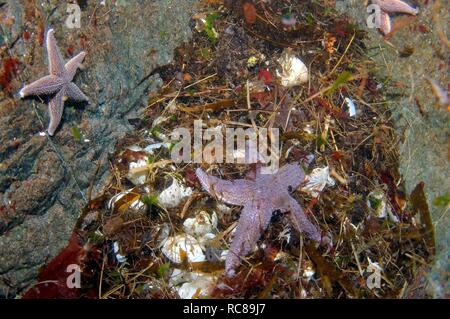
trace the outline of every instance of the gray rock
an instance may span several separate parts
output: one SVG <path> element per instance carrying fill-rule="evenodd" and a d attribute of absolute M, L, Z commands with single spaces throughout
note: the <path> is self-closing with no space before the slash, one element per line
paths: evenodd
<path fill-rule="evenodd" d="M 87 201 L 89 185 L 94 181 L 93 193 L 100 192 L 109 175 L 107 156 L 114 148 L 116 141 L 132 129 L 127 119 L 138 117 L 144 106 L 149 92 L 161 84 L 160 76 L 151 74 L 155 68 L 172 62 L 174 48 L 190 38 L 189 23 L 194 1 L 187 0 L 131 1 L 106 1 L 106 6 L 99 5 L 98 1 L 89 1 L 87 5 L 82 7 L 80 29 L 70 29 L 65 26 L 66 5 L 56 1 L 46 2 L 42 7 L 34 6 L 34 2 L 10 0 L 0 8 L 0 12 L 16 18 L 11 27 L 2 26 L 1 41 L 9 47 L 9 55 L 20 60 L 20 75 L 11 82 L 12 93 L 16 93 L 23 85 L 47 74 L 47 58 L 44 47 L 39 40 L 45 28 L 54 27 L 58 44 L 64 56 L 68 59 L 67 49 L 71 48 L 75 54 L 83 50 L 87 52 L 83 70 L 79 70 L 75 78 L 76 83 L 90 99 L 90 105 L 66 103 L 62 122 L 53 138 L 39 135 L 46 129 L 48 122 L 47 105 L 38 99 L 19 100 L 17 94 L 0 96 L 0 233 L 0 297 L 14 297 L 35 282 L 39 268 L 56 255 L 66 246 L 80 211 Z M 72 127 L 77 127 L 83 136 L 80 142 L 72 136 Z M 22 35 L 26 30 L 32 36 L 26 41 Z M 93 175 L 100 161 L 100 168 L 95 180 Z"/>

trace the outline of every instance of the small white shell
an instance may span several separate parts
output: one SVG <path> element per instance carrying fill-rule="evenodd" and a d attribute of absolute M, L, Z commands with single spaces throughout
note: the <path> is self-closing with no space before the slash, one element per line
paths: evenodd
<path fill-rule="evenodd" d="M 229 250 L 224 250 L 221 252 L 220 259 L 221 261 L 225 261 L 227 256 L 229 252 Z"/>
<path fill-rule="evenodd" d="M 170 143 L 164 143 L 160 142 L 162 143 L 157 143 L 151 144 L 145 147 L 144 150 L 146 152 L 152 155 L 153 155 L 154 151 L 155 150 L 160 149 L 162 147 L 168 148 L 170 145 Z"/>
<path fill-rule="evenodd" d="M 281 57 L 278 61 L 281 67 L 281 73 L 278 69 L 276 72 L 281 81 L 281 85 L 285 87 L 292 87 L 303 84 L 308 81 L 308 69 L 301 59 L 296 56 L 289 50 L 285 50 Z"/>
<path fill-rule="evenodd" d="M 147 175 L 147 171 L 143 170 L 140 172 L 133 172 L 134 169 L 140 168 L 144 168 L 148 166 L 148 156 L 143 155 L 138 159 L 129 163 L 129 172 L 126 177 L 136 186 L 140 185 L 146 182 Z M 133 145 L 126 148 L 129 150 L 135 152 L 144 152 L 150 155 L 153 155 L 155 150 L 165 147 L 168 148 L 170 145 L 170 143 L 153 143 L 143 148 L 138 145 Z"/>
<path fill-rule="evenodd" d="M 346 103 L 348 108 L 349 116 L 352 117 L 356 115 L 356 107 L 354 101 L 347 97 L 346 96 L 345 101 Z"/>
<path fill-rule="evenodd" d="M 194 236 L 199 237 L 205 235 L 214 231 L 217 227 L 218 219 L 216 214 L 214 211 L 211 215 L 204 211 L 200 211 L 194 218 L 189 218 L 184 221 L 183 226 L 186 233 Z"/>
<path fill-rule="evenodd" d="M 306 279 L 307 282 L 309 282 L 313 277 L 315 273 L 315 270 L 312 264 L 313 263 L 307 262 L 305 266 L 304 267 L 302 276 Z"/>
<path fill-rule="evenodd" d="M 132 191 L 132 189 L 128 190 L 126 190 L 115 195 L 108 201 L 107 208 L 110 210 L 114 210 L 114 206 L 116 202 L 122 198 L 124 196 Z M 133 202 L 129 207 L 137 210 L 143 208 L 145 205 L 141 200 L 137 200 Z"/>
<path fill-rule="evenodd" d="M 175 288 L 176 286 L 180 286 L 176 289 L 181 299 L 190 299 L 194 297 L 205 297 L 209 295 L 210 291 L 213 286 L 215 279 L 215 277 L 210 274 L 203 273 L 197 272 L 186 271 L 175 268 L 172 273 L 169 280 L 169 286 Z"/>
<path fill-rule="evenodd" d="M 329 166 L 321 168 L 316 168 L 308 175 L 304 178 L 307 182 L 305 186 L 301 190 L 307 193 L 309 193 L 314 197 L 318 197 L 325 187 L 326 186 L 335 186 L 335 181 L 330 175 L 329 170 Z"/>
<path fill-rule="evenodd" d="M 140 159 L 136 161 L 132 162 L 129 163 L 129 172 L 126 177 L 129 180 L 135 185 L 140 185 L 146 182 L 147 175 L 147 171 L 145 171 L 145 170 L 141 172 L 135 173 L 132 172 L 133 169 L 140 168 L 148 166 L 148 158 L 149 157 L 145 156 Z"/>
<path fill-rule="evenodd" d="M 159 194 L 158 199 L 159 204 L 167 208 L 172 208 L 176 207 L 181 204 L 181 202 L 192 194 L 192 190 L 190 187 L 186 187 L 180 183 L 177 179 L 173 179 L 171 186 L 170 186 Z"/>
<path fill-rule="evenodd" d="M 380 272 L 384 271 L 383 270 L 379 263 L 377 262 L 372 262 L 370 258 L 368 256 L 367 258 L 369 266 L 370 267 L 377 269 Z"/>
<path fill-rule="evenodd" d="M 179 295 L 181 299 L 190 299 L 194 297 L 206 297 L 209 295 L 215 281 L 215 277 L 213 275 L 194 271 L 188 271 L 182 270 L 175 268 L 172 273 L 169 280 L 169 287 L 175 288 Z"/>
<path fill-rule="evenodd" d="M 135 161 L 131 162 L 128 166 L 129 173 L 127 175 L 128 180 L 134 184 L 135 185 L 140 185 L 144 183 L 147 177 L 147 172 L 144 171 L 140 173 L 131 173 L 131 169 L 145 167 L 147 166 L 148 157 L 144 155 L 142 155 Z M 132 145 L 126 148 L 129 150 L 135 152 L 141 152 L 144 150 L 138 145 Z"/>
<path fill-rule="evenodd" d="M 387 219 L 395 223 L 399 223 L 399 219 L 394 214 L 390 205 L 387 200 L 385 193 L 381 190 L 373 190 L 367 197 L 367 206 L 372 209 L 374 215 L 381 219 Z"/>
<path fill-rule="evenodd" d="M 203 276 L 198 276 L 198 278 L 189 282 L 183 283 L 179 289 L 178 288 L 178 293 L 181 299 L 190 299 L 194 297 L 198 298 L 199 297 L 207 297 L 213 284 L 213 277 L 210 275 L 205 275 Z"/>
<path fill-rule="evenodd" d="M 188 262 L 201 262 L 206 261 L 206 258 L 197 239 L 190 235 L 186 234 L 181 234 L 173 237 L 169 237 L 165 242 L 161 250 L 164 255 L 170 260 L 175 263 L 179 263 L 183 262 L 181 254 L 184 253 L 186 256 Z"/>
<path fill-rule="evenodd" d="M 125 256 L 120 254 L 119 251 L 120 251 L 118 242 L 116 240 L 113 244 L 113 250 L 115 254 L 116 258 L 119 263 L 123 263 L 126 262 L 126 258 Z"/>

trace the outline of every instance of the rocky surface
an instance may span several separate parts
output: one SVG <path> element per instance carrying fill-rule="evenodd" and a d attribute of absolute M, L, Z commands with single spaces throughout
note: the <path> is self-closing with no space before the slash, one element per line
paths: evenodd
<path fill-rule="evenodd" d="M 397 87 L 390 85 L 382 88 L 393 114 L 393 119 L 400 141 L 399 147 L 400 157 L 400 170 L 405 182 L 407 193 L 410 194 L 417 184 L 422 181 L 425 183 L 425 191 L 436 232 L 436 255 L 434 267 L 428 278 L 430 292 L 436 297 L 443 297 L 448 291 L 448 275 L 446 275 L 449 265 L 450 248 L 448 244 L 450 240 L 448 209 L 433 204 L 434 199 L 449 192 L 450 188 L 450 160 L 449 156 L 450 120 L 449 112 L 444 108 L 439 107 L 426 77 L 436 80 L 447 90 L 448 85 L 449 63 L 449 50 L 439 38 L 435 21 L 433 21 L 433 1 L 409 1 L 409 3 L 419 7 L 420 12 L 416 19 L 401 15 L 394 17 L 394 28 L 405 22 L 404 26 L 389 39 L 385 40 L 377 30 L 367 28 L 366 20 L 368 16 L 363 0 L 342 0 L 337 2 L 339 8 L 350 15 L 362 26 L 366 26 L 368 37 L 366 44 L 376 67 L 377 76 L 392 83 L 398 83 Z M 449 26 L 443 21 L 449 21 L 448 2 L 442 1 L 442 8 L 437 13 L 441 20 L 444 28 Z M 445 34 L 449 35 L 449 30 L 444 30 Z"/>
<path fill-rule="evenodd" d="M 0 250 L 0 297 L 14 297 L 33 283 L 40 267 L 55 255 L 66 245 L 81 209 L 87 202 L 88 190 L 93 182 L 93 194 L 100 191 L 109 175 L 108 152 L 113 150 L 117 139 L 133 129 L 129 120 L 138 117 L 150 90 L 157 88 L 161 82 L 158 74 L 152 74 L 153 70 L 170 62 L 175 47 L 190 38 L 189 22 L 193 8 L 193 1 L 183 0 L 139 1 L 105 1 L 105 6 L 99 1 L 78 1 L 81 8 L 81 28 L 68 28 L 65 22 L 67 18 L 66 5 L 58 1 L 39 2 L 10 0 L 0 5 L 0 16 L 2 28 L 0 36 L 1 56 L 3 62 L 0 102 Z M 52 138 L 42 135 L 48 124 L 47 104 L 39 99 L 19 100 L 17 93 L 23 85 L 47 74 L 47 58 L 43 39 L 46 29 L 54 28 L 58 44 L 66 60 L 83 50 L 87 52 L 83 70 L 78 71 L 74 81 L 90 99 L 91 104 L 77 104 L 66 102 L 62 123 Z M 6 70 L 6 60 L 14 62 L 12 69 Z M 81 132 L 81 137 L 72 133 Z"/>

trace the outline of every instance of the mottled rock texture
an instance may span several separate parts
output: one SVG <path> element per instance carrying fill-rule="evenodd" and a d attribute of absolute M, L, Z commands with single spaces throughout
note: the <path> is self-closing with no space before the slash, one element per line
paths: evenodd
<path fill-rule="evenodd" d="M 190 38 L 190 30 L 188 26 L 193 8 L 193 1 L 183 0 L 139 1 L 106 1 L 104 6 L 98 1 L 78 1 L 81 8 L 81 28 L 68 28 L 65 23 L 68 15 L 66 2 L 56 1 L 24 1 L 10 0 L 0 6 L 1 29 L 0 38 L 2 69 L 8 61 L 14 61 L 12 69 L 7 77 L 2 73 L 0 107 L 0 297 L 14 297 L 33 283 L 40 267 L 55 255 L 66 245 L 81 209 L 86 203 L 90 184 L 94 181 L 93 193 L 100 192 L 108 177 L 108 152 L 113 151 L 117 139 L 133 129 L 129 120 L 137 117 L 145 104 L 149 91 L 158 87 L 161 81 L 158 75 L 152 73 L 155 68 L 171 62 L 174 48 Z M 47 104 L 39 98 L 20 100 L 17 94 L 23 85 L 47 74 L 47 58 L 43 36 L 49 27 L 54 29 L 57 42 L 66 60 L 84 50 L 87 54 L 82 70 L 78 71 L 74 81 L 90 99 L 90 104 L 66 102 L 62 121 L 54 137 L 41 136 L 48 124 Z M 81 140 L 75 139 L 72 130 L 75 126 L 82 134 Z M 95 179 L 93 177 L 98 164 L 100 167 Z"/>

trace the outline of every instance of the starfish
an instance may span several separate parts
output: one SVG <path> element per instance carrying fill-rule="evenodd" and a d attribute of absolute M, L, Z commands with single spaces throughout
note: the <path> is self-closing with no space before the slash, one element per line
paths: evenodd
<path fill-rule="evenodd" d="M 19 93 L 22 98 L 31 95 L 51 95 L 48 106 L 50 118 L 50 122 L 47 130 L 50 136 L 53 136 L 61 120 L 64 106 L 64 100 L 69 99 L 77 101 L 88 101 L 87 97 L 72 81 L 77 70 L 80 64 L 86 55 L 85 51 L 80 53 L 65 63 L 57 46 L 53 29 L 47 31 L 46 42 L 49 65 L 49 71 L 50 75 L 45 76 L 34 82 L 23 87 Z"/>
<path fill-rule="evenodd" d="M 379 6 L 381 10 L 380 15 L 380 26 L 379 28 L 383 34 L 388 35 L 391 31 L 391 21 L 389 13 L 403 13 L 413 15 L 417 15 L 420 10 L 411 6 L 405 2 L 400 0 L 372 0 L 372 3 Z"/>
<path fill-rule="evenodd" d="M 241 214 L 231 246 L 225 262 L 225 274 L 230 277 L 234 276 L 236 267 L 240 265 L 240 258 L 250 253 L 263 232 L 268 226 L 274 211 L 289 212 L 290 220 L 296 230 L 304 233 L 310 238 L 317 242 L 321 242 L 321 233 L 307 218 L 302 208 L 289 192 L 299 187 L 305 176 L 303 171 L 298 164 L 288 164 L 280 168 L 276 174 L 262 174 L 257 170 L 254 180 L 240 179 L 232 181 L 223 180 L 205 173 L 201 168 L 197 168 L 196 173 L 199 180 L 204 189 L 211 195 L 224 202 L 233 205 L 243 206 Z"/>

